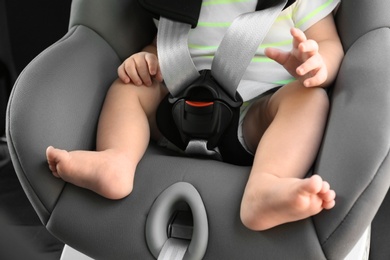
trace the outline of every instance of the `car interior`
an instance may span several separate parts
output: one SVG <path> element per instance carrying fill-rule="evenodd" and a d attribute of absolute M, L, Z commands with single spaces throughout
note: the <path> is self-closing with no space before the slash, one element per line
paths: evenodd
<path fill-rule="evenodd" d="M 331 183 L 337 193 L 336 207 L 307 219 L 282 225 L 263 232 L 250 231 L 243 226 L 239 218 L 239 205 L 250 167 L 233 165 L 211 159 L 191 157 L 160 147 L 151 142 L 137 169 L 134 189 L 130 196 L 118 201 L 108 200 L 92 192 L 54 178 L 47 166 L 45 155 L 46 147 L 51 144 L 70 150 L 80 149 L 94 150 L 98 118 L 107 89 L 117 76 L 117 68 L 123 60 L 140 49 L 153 39 L 156 32 L 151 13 L 144 7 L 154 1 L 142 0 L 70 0 L 58 2 L 44 1 L 0 0 L 0 227 L 5 231 L 0 234 L 0 258 L 5 259 L 292 259 L 390 259 L 390 250 L 386 243 L 390 237 L 389 212 L 390 161 L 388 157 L 390 145 L 390 76 L 387 65 L 390 61 L 389 0 L 342 0 L 335 17 L 345 54 L 338 76 L 329 94 L 331 108 L 321 148 L 310 173 L 318 173 Z"/>

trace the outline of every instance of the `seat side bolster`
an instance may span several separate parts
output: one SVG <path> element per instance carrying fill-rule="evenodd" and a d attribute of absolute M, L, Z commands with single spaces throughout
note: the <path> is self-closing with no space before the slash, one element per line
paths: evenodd
<path fill-rule="evenodd" d="M 390 145 L 390 116 L 388 112 L 390 108 L 388 87 L 390 83 L 390 75 L 387 70 L 390 62 L 390 55 L 386 49 L 390 42 L 390 28 L 380 28 L 364 35 L 356 41 L 346 53 L 331 99 L 331 110 L 323 144 L 320 152 L 315 171 L 328 181 L 337 194 L 336 205 L 332 210 L 324 212 L 314 218 L 321 243 L 329 259 L 339 259 L 341 255 L 346 255 L 361 236 L 374 217 L 390 185 L 390 164 L 388 156 Z"/>
<path fill-rule="evenodd" d="M 64 181 L 54 178 L 51 174 L 47 166 L 45 154 L 46 147 L 51 145 L 67 149 L 94 149 L 96 127 L 101 106 L 107 89 L 116 77 L 120 60 L 111 47 L 97 34 L 89 28 L 82 26 L 76 26 L 59 41 L 44 51 L 27 66 L 18 79 L 14 87 L 10 100 L 7 113 L 7 135 L 13 162 L 20 180 L 23 186 L 43 223 L 47 222 L 65 185 Z"/>

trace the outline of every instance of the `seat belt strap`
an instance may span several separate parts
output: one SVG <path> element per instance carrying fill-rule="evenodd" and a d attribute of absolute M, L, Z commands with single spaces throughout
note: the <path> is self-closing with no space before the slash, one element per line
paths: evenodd
<path fill-rule="evenodd" d="M 193 62 L 189 52 L 188 43 L 188 35 L 191 28 L 190 24 L 180 22 L 176 22 L 161 16 L 159 23 L 157 37 L 157 44 L 160 67 L 165 83 L 170 93 L 174 97 L 182 91 L 200 75 Z"/>
<path fill-rule="evenodd" d="M 212 75 L 227 93 L 234 98 L 239 83 L 242 77 L 257 49 L 265 37 L 270 28 L 288 1 L 286 0 L 281 3 L 273 7 L 254 12 L 243 14 L 235 19 L 225 35 L 217 51 L 212 63 Z M 174 21 L 161 17 L 159 22 L 157 38 L 158 44 L 157 43 L 160 66 L 165 82 L 170 93 L 174 97 L 184 89 L 200 75 L 191 58 L 188 47 L 188 34 L 192 25 Z"/>
<path fill-rule="evenodd" d="M 286 0 L 281 3 L 273 7 L 254 12 L 242 14 L 236 18 L 228 29 L 217 50 L 212 63 L 211 74 L 229 95 L 234 98 L 236 93 L 237 88 L 242 78 L 256 51 L 264 39 L 272 25 L 283 9 L 287 2 Z"/>
<path fill-rule="evenodd" d="M 188 247 L 190 241 L 185 240 L 181 239 L 169 238 L 165 243 L 162 249 L 161 250 L 157 260 L 181 260 L 183 259 Z"/>

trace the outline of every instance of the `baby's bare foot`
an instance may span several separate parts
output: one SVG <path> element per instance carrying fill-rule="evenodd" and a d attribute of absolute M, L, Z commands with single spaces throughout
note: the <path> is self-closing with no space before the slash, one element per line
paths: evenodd
<path fill-rule="evenodd" d="M 75 185 L 89 189 L 105 197 L 112 199 L 119 199 L 124 197 L 131 193 L 133 187 L 133 183 L 135 168 L 127 158 L 128 157 L 110 150 L 98 152 L 90 151 L 73 151 L 69 152 L 64 150 L 57 149 L 50 146 L 46 151 L 46 155 L 49 167 L 53 175 Z"/>
<path fill-rule="evenodd" d="M 281 178 L 271 175 L 264 175 L 257 188 L 251 191 L 252 187 L 247 187 L 241 207 L 241 215 L 243 223 L 250 229 L 259 230 L 265 230 L 281 224 L 304 219 L 317 214 L 324 209 L 330 209 L 334 207 L 335 203 L 335 192 L 331 190 L 329 184 L 321 179 L 317 174 L 308 179 L 286 178 Z"/>

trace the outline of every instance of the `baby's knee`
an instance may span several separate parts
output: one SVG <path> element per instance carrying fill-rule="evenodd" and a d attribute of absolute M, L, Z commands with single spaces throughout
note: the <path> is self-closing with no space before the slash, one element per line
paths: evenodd
<path fill-rule="evenodd" d="M 315 105 L 327 111 L 329 108 L 330 101 L 327 93 L 323 88 L 312 88 L 311 91 L 311 99 L 314 105 Z"/>
<path fill-rule="evenodd" d="M 108 91 L 110 92 L 117 93 L 132 93 L 133 95 L 138 93 L 142 89 L 147 87 L 145 86 L 137 86 L 131 83 L 125 83 L 120 79 L 118 78 L 113 82 Z"/>
<path fill-rule="evenodd" d="M 329 111 L 330 103 L 329 98 L 326 91 L 322 88 L 310 88 L 305 91 L 303 100 L 301 100 L 301 109 L 307 111 L 307 116 L 312 115 L 315 117 L 327 117 Z"/>

